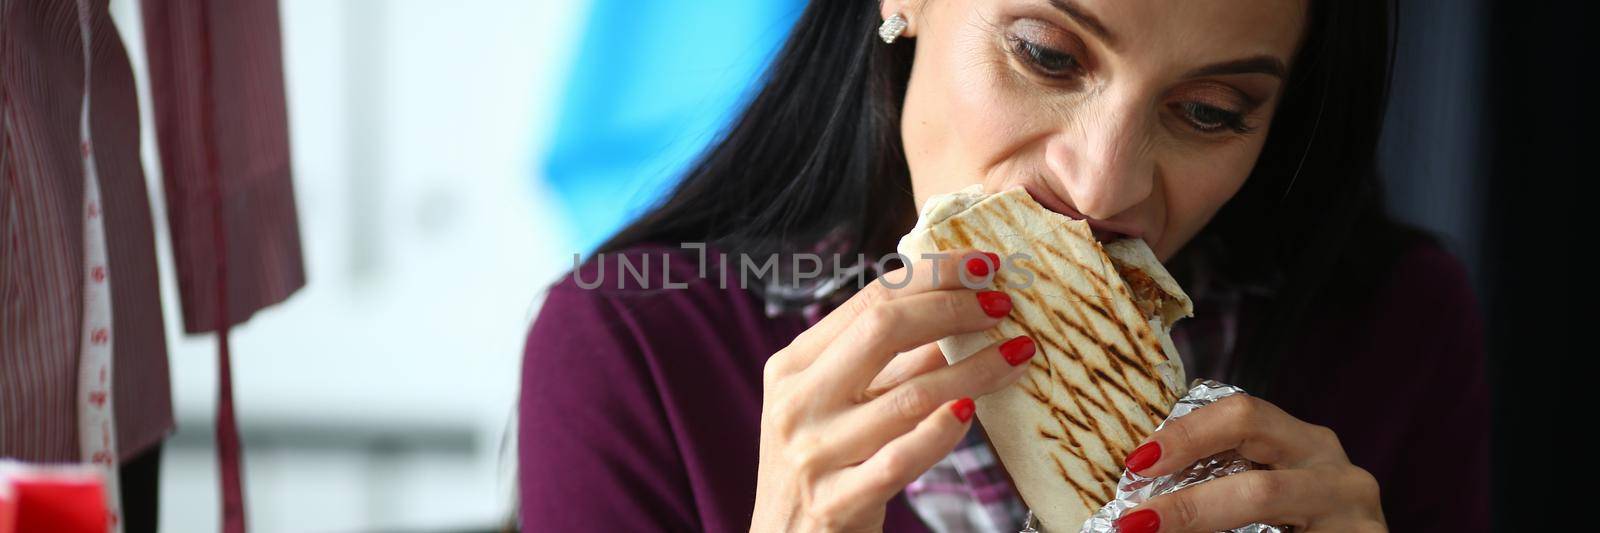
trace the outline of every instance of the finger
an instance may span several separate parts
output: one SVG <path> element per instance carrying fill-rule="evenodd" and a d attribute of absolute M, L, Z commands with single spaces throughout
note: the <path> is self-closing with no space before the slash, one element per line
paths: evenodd
<path fill-rule="evenodd" d="M 982 331 L 996 326 L 1014 307 L 1008 295 L 997 291 L 977 291 L 962 289 L 929 292 L 898 298 L 883 304 L 860 316 L 823 352 L 812 366 L 815 370 L 814 378 L 855 399 L 885 367 L 895 354 L 953 335 Z"/>
<path fill-rule="evenodd" d="M 1151 477 L 1169 474 L 1206 457 L 1228 450 L 1237 450 L 1242 456 L 1255 462 L 1282 468 L 1290 468 L 1321 462 L 1346 461 L 1342 448 L 1330 430 L 1300 421 L 1268 402 L 1251 396 L 1235 395 L 1198 409 L 1185 416 L 1170 421 L 1160 430 L 1155 432 L 1126 459 L 1128 468 L 1138 474 Z"/>
<path fill-rule="evenodd" d="M 912 378 L 839 417 L 831 434 L 840 435 L 831 452 L 839 454 L 836 462 L 849 463 L 868 457 L 885 444 L 910 430 L 927 417 L 928 413 L 952 399 L 964 397 L 979 397 L 1000 389 L 1016 381 L 1029 369 L 1028 363 L 1036 352 L 1034 342 L 1027 337 L 1018 337 L 990 347 L 956 363 Z"/>
<path fill-rule="evenodd" d="M 951 452 L 969 429 L 975 407 L 971 398 L 960 398 L 946 403 L 928 415 L 912 430 L 892 440 L 861 464 L 844 469 L 837 479 L 834 493 L 881 505 Z"/>
<path fill-rule="evenodd" d="M 863 393 L 862 401 L 870 400 L 914 377 L 949 365 L 937 343 L 929 343 L 909 351 L 896 355 L 872 381 Z"/>
<path fill-rule="evenodd" d="M 933 291 L 963 288 L 970 289 L 981 289 L 992 285 L 992 273 L 998 271 L 999 255 L 964 249 L 914 258 L 907 266 L 886 273 L 864 287 L 836 309 L 799 336 L 793 344 L 806 349 L 794 350 L 798 353 L 815 354 L 858 318 L 880 304 L 900 298 Z M 812 360 L 792 361 L 800 368 L 808 367 Z"/>
<path fill-rule="evenodd" d="M 1315 474 L 1306 470 L 1254 470 L 1211 480 L 1159 496 L 1122 515 L 1117 521 L 1118 531 L 1141 531 L 1147 533 L 1211 532 L 1230 530 L 1252 523 L 1263 523 L 1302 527 L 1317 505 L 1329 505 L 1315 481 Z"/>

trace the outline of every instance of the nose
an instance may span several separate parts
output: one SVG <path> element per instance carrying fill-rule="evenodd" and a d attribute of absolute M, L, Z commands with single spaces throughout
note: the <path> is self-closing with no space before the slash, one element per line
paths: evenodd
<path fill-rule="evenodd" d="M 1066 120 L 1060 131 L 1050 137 L 1045 148 L 1046 164 L 1074 209 L 1091 219 L 1106 220 L 1138 204 L 1150 196 L 1154 187 L 1155 167 L 1150 147 L 1150 114 L 1135 96 L 1119 98 L 1104 94 L 1098 102 L 1090 103 Z"/>

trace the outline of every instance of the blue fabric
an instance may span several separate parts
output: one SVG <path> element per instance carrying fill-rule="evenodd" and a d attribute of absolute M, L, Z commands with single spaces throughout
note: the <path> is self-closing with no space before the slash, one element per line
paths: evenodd
<path fill-rule="evenodd" d="M 587 252 L 660 197 L 702 150 L 727 126 L 803 9 L 803 0 L 594 0 L 574 65 L 566 84 L 550 149 L 541 164 L 550 189 L 557 196 L 569 227 L 567 238 L 577 248 Z"/>

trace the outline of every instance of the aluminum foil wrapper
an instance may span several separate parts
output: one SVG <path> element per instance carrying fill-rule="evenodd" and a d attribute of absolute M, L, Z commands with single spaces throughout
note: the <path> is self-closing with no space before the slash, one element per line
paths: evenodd
<path fill-rule="evenodd" d="M 1115 533 L 1114 521 L 1125 512 L 1156 496 L 1172 492 L 1213 479 L 1249 470 L 1264 469 L 1263 465 L 1247 460 L 1234 451 L 1228 451 L 1203 459 L 1184 469 L 1166 476 L 1146 478 L 1125 470 L 1118 484 L 1115 497 L 1087 520 L 1079 533 Z M 1191 389 L 1177 403 L 1170 414 L 1157 429 L 1165 426 L 1168 422 L 1188 414 L 1196 409 L 1232 395 L 1245 393 L 1243 389 L 1209 380 L 1195 380 Z M 1260 524 L 1251 524 L 1228 531 L 1232 533 L 1288 533 L 1289 527 Z M 1042 533 L 1030 511 L 1024 529 L 1019 533 Z"/>

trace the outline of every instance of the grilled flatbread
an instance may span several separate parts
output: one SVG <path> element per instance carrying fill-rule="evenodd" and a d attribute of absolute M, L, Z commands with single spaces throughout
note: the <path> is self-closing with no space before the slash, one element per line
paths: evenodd
<path fill-rule="evenodd" d="M 1168 332 L 1173 321 L 1192 315 L 1192 303 L 1142 240 L 1124 239 L 1101 246 L 1086 223 L 1045 209 L 1020 188 L 991 195 L 974 186 L 960 192 L 929 198 L 916 228 L 899 242 L 899 252 L 914 261 L 923 254 L 967 248 L 996 253 L 1006 258 L 993 284 L 1013 298 L 1013 313 L 999 325 L 987 331 L 945 338 L 937 343 L 951 364 L 995 343 L 1023 334 L 1034 338 L 1039 350 L 1028 371 L 1015 385 L 976 399 L 978 419 L 1021 495 L 1047 532 L 1077 531 L 1093 512 L 1111 499 L 1126 456 L 1162 421 L 1184 390 L 1183 368 Z"/>

